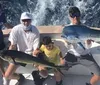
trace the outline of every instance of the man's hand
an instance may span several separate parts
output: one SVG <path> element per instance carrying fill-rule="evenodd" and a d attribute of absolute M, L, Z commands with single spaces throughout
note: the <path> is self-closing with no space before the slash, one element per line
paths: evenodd
<path fill-rule="evenodd" d="M 9 50 L 16 50 L 17 49 L 17 45 L 12 45 L 12 43 L 9 47 Z"/>
<path fill-rule="evenodd" d="M 65 60 L 62 58 L 60 58 L 60 64 L 63 65 L 65 64 Z"/>
<path fill-rule="evenodd" d="M 93 42 L 95 41 L 91 39 L 88 39 L 86 42 L 87 45 L 89 45 Z"/>
<path fill-rule="evenodd" d="M 39 49 L 37 49 L 33 51 L 33 56 L 35 56 L 41 52 Z"/>

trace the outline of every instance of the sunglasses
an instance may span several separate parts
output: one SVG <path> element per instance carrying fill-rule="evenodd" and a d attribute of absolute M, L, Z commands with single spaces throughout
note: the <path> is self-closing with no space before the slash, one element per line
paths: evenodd
<path fill-rule="evenodd" d="M 21 21 L 26 22 L 28 22 L 32 20 L 30 19 L 24 19 Z"/>

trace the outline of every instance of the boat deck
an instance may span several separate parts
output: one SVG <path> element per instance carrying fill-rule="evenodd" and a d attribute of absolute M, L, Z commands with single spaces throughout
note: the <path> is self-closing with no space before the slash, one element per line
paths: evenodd
<path fill-rule="evenodd" d="M 63 79 L 63 85 L 87 85 L 84 83 L 89 82 L 89 80 L 91 76 L 83 75 L 68 75 L 70 74 L 66 75 Z M 32 77 L 30 74 L 26 74 L 29 75 L 26 79 L 23 85 L 35 85 Z M 49 77 L 44 83 L 44 85 L 55 85 L 55 81 L 54 77 Z M 10 85 L 17 85 L 17 81 L 15 80 L 11 80 L 10 83 Z M 0 85 L 3 85 L 2 82 L 1 78 L 0 81 Z M 96 84 L 99 85 L 100 85 L 100 83 Z"/>
<path fill-rule="evenodd" d="M 63 85 L 87 85 L 84 83 L 88 82 L 89 82 L 89 81 L 92 76 L 93 75 L 89 74 L 89 72 L 86 68 L 79 65 L 75 66 L 72 66 L 74 67 L 68 70 L 70 71 L 64 71 L 62 72 L 66 75 L 64 76 L 63 77 Z M 34 69 L 29 69 L 32 68 L 31 65 L 30 66 L 26 66 L 26 68 L 24 67 L 19 67 L 16 72 L 19 73 L 25 73 L 22 75 L 24 75 L 26 79 L 23 85 L 35 85 L 34 82 L 34 81 L 31 74 L 29 73 L 33 72 L 31 71 L 35 69 L 33 68 Z M 55 85 L 56 82 L 55 81 L 54 76 L 49 76 L 45 82 L 44 81 L 44 85 Z M 11 80 L 10 83 L 10 85 L 17 85 L 17 80 Z M 1 80 L 0 78 L 0 85 L 3 85 L 2 82 L 3 81 L 1 75 L 0 76 Z M 100 85 L 100 83 L 99 81 L 97 85 Z M 79 68 L 84 68 L 82 70 Z M 77 70 L 74 69 L 77 68 Z"/>

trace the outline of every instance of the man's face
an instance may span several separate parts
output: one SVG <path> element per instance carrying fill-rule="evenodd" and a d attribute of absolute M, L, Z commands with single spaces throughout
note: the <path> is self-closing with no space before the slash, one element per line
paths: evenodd
<path fill-rule="evenodd" d="M 24 26 L 29 26 L 31 23 L 31 19 L 23 19 L 22 22 Z"/>

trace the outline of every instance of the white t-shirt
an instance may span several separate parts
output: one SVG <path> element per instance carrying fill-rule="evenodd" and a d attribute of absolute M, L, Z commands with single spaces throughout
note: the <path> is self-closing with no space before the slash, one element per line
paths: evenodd
<path fill-rule="evenodd" d="M 9 42 L 10 40 L 11 44 L 16 45 L 17 43 L 17 47 L 18 51 L 27 52 L 31 52 L 37 49 L 39 46 L 40 35 L 39 32 L 35 26 L 31 25 L 31 31 L 26 32 L 23 30 L 23 26 L 24 25 L 20 24 L 16 26 L 11 30 L 11 32 L 9 38 Z"/>

